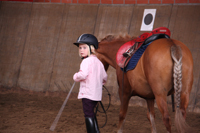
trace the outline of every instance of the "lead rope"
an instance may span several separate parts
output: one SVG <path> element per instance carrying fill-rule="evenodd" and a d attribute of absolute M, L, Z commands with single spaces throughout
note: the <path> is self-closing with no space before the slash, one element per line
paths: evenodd
<path fill-rule="evenodd" d="M 95 116 L 97 113 L 97 111 L 101 113 L 105 113 L 106 119 L 104 125 L 101 127 L 99 128 L 102 128 L 106 125 L 107 121 L 107 116 L 106 111 L 109 109 L 111 100 L 111 95 L 106 87 L 103 85 L 103 89 L 106 89 L 107 93 L 108 91 L 109 99 L 109 103 L 107 109 L 105 109 L 103 104 L 100 100 L 98 103 L 96 107 Z M 103 110 L 103 112 L 102 112 L 98 109 L 99 105 L 99 102 Z"/>

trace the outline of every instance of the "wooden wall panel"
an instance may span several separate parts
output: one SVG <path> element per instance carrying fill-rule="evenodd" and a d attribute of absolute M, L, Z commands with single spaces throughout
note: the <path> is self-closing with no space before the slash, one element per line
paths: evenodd
<path fill-rule="evenodd" d="M 26 41 L 26 37 L 29 23 L 32 5 L 33 4 L 27 3 L 1 3 L 0 12 L 0 85 L 6 86 L 9 87 L 16 86 L 17 84 L 18 77 L 20 72 L 20 67 L 23 54 L 24 45 Z"/>
<path fill-rule="evenodd" d="M 170 21 L 170 25 L 169 27 L 172 33 L 172 37 L 183 42 L 184 43 L 191 49 L 197 49 L 200 47 L 197 45 L 200 41 L 199 35 L 200 27 L 199 25 L 200 21 L 200 5 L 194 5 L 188 6 L 182 5 L 184 6 L 174 6 L 172 12 L 172 20 Z"/>
<path fill-rule="evenodd" d="M 119 35 L 120 34 L 124 34 L 128 33 L 129 27 L 130 27 L 130 23 L 132 15 L 133 9 L 134 6 L 117 6 L 103 5 L 99 7 L 98 15 L 95 28 L 95 35 L 100 39 L 104 37 L 109 34 Z"/>
<path fill-rule="evenodd" d="M 194 64 L 194 75 L 193 86 L 190 96 L 189 106 L 188 109 L 193 112 L 200 112 L 200 88 L 199 90 L 200 86 L 200 60 L 199 61 L 200 53 L 200 49 L 196 49 L 191 50 L 193 56 Z"/>
<path fill-rule="evenodd" d="M 0 0 L 3 1 L 15 1 L 20 2 L 18 1 L 23 2 L 40 2 L 57 3 L 69 3 L 86 4 L 189 4 L 200 3 L 199 0 Z"/>
<path fill-rule="evenodd" d="M 48 89 L 53 67 L 53 63 L 56 50 L 60 31 L 60 26 L 62 21 L 62 17 L 64 6 L 65 5 L 51 4 L 33 4 L 31 18 L 30 16 L 30 21 L 28 29 L 27 38 L 24 50 L 22 61 L 22 65 L 20 70 L 20 74 L 18 82 L 18 86 L 22 88 L 23 88 L 36 91 L 44 91 Z"/>

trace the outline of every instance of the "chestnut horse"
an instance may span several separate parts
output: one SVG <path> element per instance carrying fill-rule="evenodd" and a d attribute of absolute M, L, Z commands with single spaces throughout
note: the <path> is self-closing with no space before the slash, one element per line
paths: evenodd
<path fill-rule="evenodd" d="M 148 109 L 147 114 L 148 119 L 151 125 L 151 132 L 156 133 L 155 118 L 154 105 L 155 101 L 162 115 L 162 119 L 168 133 L 171 133 L 171 125 L 169 113 L 167 105 L 167 96 L 175 93 L 176 112 L 175 113 L 175 123 L 177 131 L 183 133 L 190 132 L 190 128 L 185 121 L 186 115 L 186 111 L 189 101 L 189 96 L 192 88 L 193 80 L 193 59 L 190 50 L 184 44 L 177 40 L 164 38 L 153 41 L 147 48 L 139 60 L 136 67 L 132 70 L 130 70 L 123 75 L 123 72 L 116 62 L 116 55 L 119 48 L 125 43 L 131 40 L 132 38 L 128 36 L 122 37 L 123 36 L 116 37 L 109 35 L 102 39 L 99 43 L 99 48 L 96 53 L 97 57 L 101 60 L 104 65 L 106 71 L 110 65 L 116 69 L 117 79 L 119 87 L 119 95 L 121 103 L 119 116 L 118 133 L 122 132 L 124 122 L 128 107 L 129 101 L 132 96 L 138 96 L 146 100 Z"/>

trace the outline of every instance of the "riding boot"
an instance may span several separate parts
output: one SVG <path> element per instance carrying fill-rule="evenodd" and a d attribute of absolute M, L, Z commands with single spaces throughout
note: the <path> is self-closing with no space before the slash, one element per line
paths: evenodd
<path fill-rule="evenodd" d="M 94 118 L 88 117 L 85 118 L 86 125 L 87 133 L 96 133 L 95 130 L 95 124 L 94 120 L 95 122 Z"/>
<path fill-rule="evenodd" d="M 94 118 L 95 131 L 96 133 L 100 133 L 97 120 L 96 115 Z"/>

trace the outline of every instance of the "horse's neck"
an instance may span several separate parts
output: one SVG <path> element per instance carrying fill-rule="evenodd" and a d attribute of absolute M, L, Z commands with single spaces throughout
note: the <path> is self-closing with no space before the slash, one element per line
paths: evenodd
<path fill-rule="evenodd" d="M 116 62 L 116 54 L 120 46 L 117 47 L 116 45 L 108 45 L 110 44 L 107 45 L 103 48 L 99 50 L 99 52 L 105 61 L 110 65 L 115 68 L 116 68 L 117 63 Z"/>

